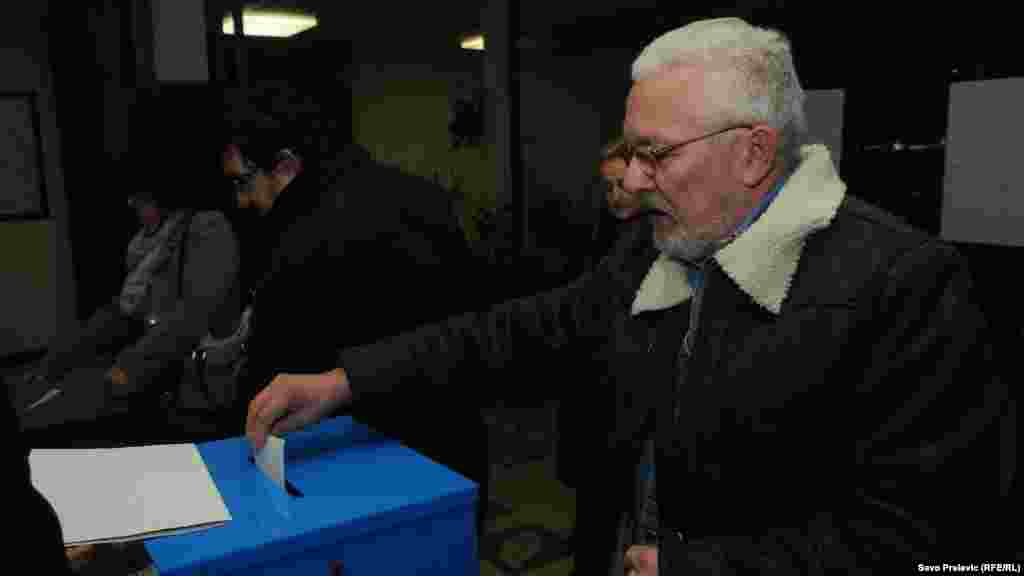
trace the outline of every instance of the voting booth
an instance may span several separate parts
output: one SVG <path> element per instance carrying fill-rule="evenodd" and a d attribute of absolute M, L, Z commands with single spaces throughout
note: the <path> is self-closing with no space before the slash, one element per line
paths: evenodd
<path fill-rule="evenodd" d="M 145 546 L 160 576 L 197 574 L 332 575 L 389 574 L 446 575 L 479 574 L 475 522 L 477 484 L 380 434 L 348 417 L 339 417 L 285 436 L 285 490 L 273 482 L 251 460 L 251 445 L 242 437 L 196 445 L 232 517 L 225 525 L 192 533 L 146 540 Z"/>

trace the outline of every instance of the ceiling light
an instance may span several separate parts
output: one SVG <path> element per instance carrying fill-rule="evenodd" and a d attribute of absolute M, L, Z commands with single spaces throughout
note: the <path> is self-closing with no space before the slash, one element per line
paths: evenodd
<path fill-rule="evenodd" d="M 461 40 L 460 44 L 463 49 L 474 50 L 485 50 L 485 44 L 483 34 L 474 34 L 465 37 Z"/>
<path fill-rule="evenodd" d="M 317 26 L 318 22 L 316 17 L 312 15 L 270 10 L 253 9 L 245 8 L 242 15 L 244 36 L 257 37 L 276 37 L 281 38 L 293 36 L 299 33 Z M 234 21 L 230 13 L 224 17 L 222 30 L 224 34 L 234 35 Z"/>

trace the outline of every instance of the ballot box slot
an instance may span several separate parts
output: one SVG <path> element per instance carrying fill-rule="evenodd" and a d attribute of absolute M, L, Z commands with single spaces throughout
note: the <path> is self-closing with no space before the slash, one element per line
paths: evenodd
<path fill-rule="evenodd" d="M 300 498 L 304 496 L 302 492 L 295 487 L 289 480 L 285 479 L 285 484 L 286 492 L 291 496 L 296 498 Z M 251 464 L 256 465 L 254 457 L 250 455 L 248 459 Z"/>

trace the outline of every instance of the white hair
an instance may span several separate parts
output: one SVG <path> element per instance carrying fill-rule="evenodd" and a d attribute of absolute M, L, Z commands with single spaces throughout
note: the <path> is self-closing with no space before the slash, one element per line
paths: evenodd
<path fill-rule="evenodd" d="M 803 104 L 804 94 L 793 64 L 790 43 L 782 33 L 769 29 L 755 27 L 738 18 L 721 18 L 694 22 L 661 35 L 648 45 L 634 61 L 632 67 L 632 79 L 636 81 L 678 65 L 696 65 L 706 72 L 706 109 L 698 111 L 701 120 L 710 124 L 735 123 L 765 123 L 780 132 L 779 157 L 789 169 L 798 163 L 799 149 L 806 138 L 807 130 Z"/>

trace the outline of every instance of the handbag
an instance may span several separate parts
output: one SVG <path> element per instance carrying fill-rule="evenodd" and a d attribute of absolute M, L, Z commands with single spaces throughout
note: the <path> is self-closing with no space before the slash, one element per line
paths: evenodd
<path fill-rule="evenodd" d="M 206 408 L 213 409 L 226 408 L 234 405 L 238 398 L 238 379 L 247 361 L 246 344 L 251 332 L 252 305 L 248 305 L 243 311 L 236 331 L 227 337 L 218 339 L 208 333 L 193 350 L 187 361 L 191 368 L 186 370 L 186 376 L 191 372 L 192 378 L 183 378 L 183 387 L 191 381 L 197 385 L 201 406 L 195 406 L 196 400 L 195 393 L 191 397 L 186 394 L 182 395 L 181 400 L 185 408 Z"/>
<path fill-rule="evenodd" d="M 225 338 L 217 338 L 208 332 L 193 349 L 185 361 L 180 385 L 175 392 L 165 396 L 165 404 L 181 409 L 206 411 L 232 407 L 238 399 L 239 377 L 247 361 L 246 345 L 251 333 L 252 304 L 250 302 L 242 312 L 235 331 Z M 184 296 L 184 266 L 187 256 L 187 236 L 189 231 L 187 226 L 178 264 L 178 297 Z"/>

